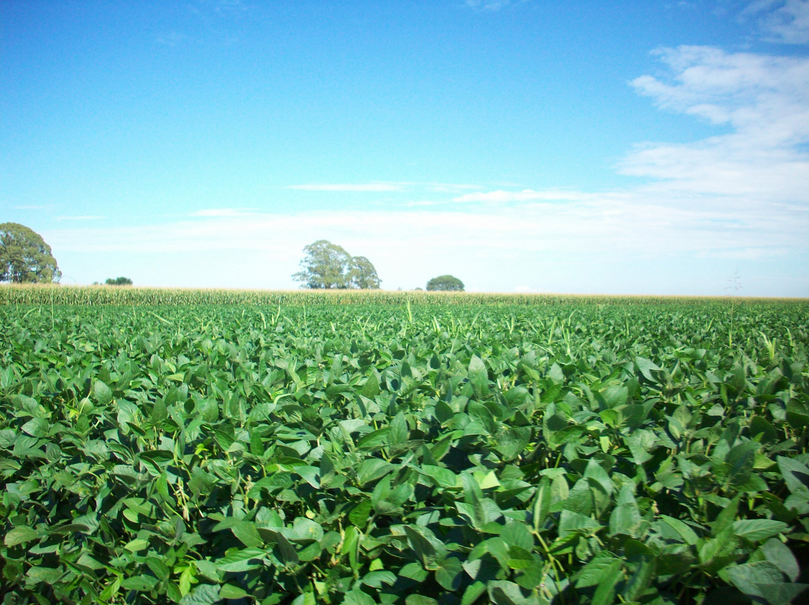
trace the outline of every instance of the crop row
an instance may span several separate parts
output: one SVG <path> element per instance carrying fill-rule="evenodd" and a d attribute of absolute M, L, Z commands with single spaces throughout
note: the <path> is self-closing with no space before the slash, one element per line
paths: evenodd
<path fill-rule="evenodd" d="M 452 293 L 448 292 L 357 290 L 307 290 L 285 291 L 248 290 L 140 288 L 106 286 L 6 285 L 0 288 L 0 305 L 179 305 L 183 306 L 194 305 L 286 306 L 295 305 L 405 305 L 409 302 L 413 305 L 442 306 L 473 305 L 578 305 L 688 305 L 730 307 L 744 302 L 759 305 L 806 305 L 805 301 L 784 299 L 758 299 L 643 296 L 601 296 L 542 294 Z"/>

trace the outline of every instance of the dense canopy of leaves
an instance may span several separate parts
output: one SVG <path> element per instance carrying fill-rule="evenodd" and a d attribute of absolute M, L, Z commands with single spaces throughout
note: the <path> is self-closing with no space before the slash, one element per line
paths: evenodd
<path fill-rule="evenodd" d="M 429 291 L 456 291 L 463 292 L 465 286 L 461 280 L 451 275 L 443 275 L 430 279 L 425 287 Z"/>
<path fill-rule="evenodd" d="M 343 248 L 326 240 L 318 240 L 304 248 L 305 258 L 300 262 L 302 270 L 294 274 L 291 278 L 302 283 L 301 287 L 311 289 L 378 289 L 381 282 L 374 266 L 365 256 L 353 257 Z"/>
<path fill-rule="evenodd" d="M 473 297 L 455 295 L 451 305 L 380 305 L 188 306 L 186 297 L 175 306 L 0 306 L 0 586 L 7 603 L 174 603 L 185 605 L 246 602 L 268 605 L 590 605 L 786 604 L 803 590 L 799 560 L 809 532 L 809 374 L 807 368 L 809 309 L 805 303 L 741 304 L 733 312 L 724 304 L 462 304 Z"/>
<path fill-rule="evenodd" d="M 38 233 L 23 225 L 15 223 L 1 223 L 0 228 L 0 282 L 25 283 L 41 283 L 58 282 L 61 276 L 60 270 L 49 246 Z"/>

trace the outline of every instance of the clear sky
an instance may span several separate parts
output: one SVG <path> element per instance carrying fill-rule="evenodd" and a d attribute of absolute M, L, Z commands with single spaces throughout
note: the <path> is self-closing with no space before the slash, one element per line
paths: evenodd
<path fill-rule="evenodd" d="M 373 261 L 385 289 L 424 287 L 429 278 L 450 272 L 476 291 L 728 295 L 729 278 L 737 274 L 744 295 L 809 297 L 809 1 L 467 0 L 314 1 L 306 0 L 141 0 L 137 2 L 82 0 L 3 0 L 0 4 L 0 222 L 19 222 L 36 230 L 50 244 L 68 285 L 127 275 L 136 285 L 289 289 L 306 244 L 325 238 Z"/>

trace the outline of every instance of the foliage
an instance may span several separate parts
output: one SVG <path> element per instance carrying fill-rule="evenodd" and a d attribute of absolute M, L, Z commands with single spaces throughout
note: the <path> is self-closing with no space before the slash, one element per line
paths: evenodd
<path fill-rule="evenodd" d="M 745 602 L 787 603 L 800 592 L 798 559 L 809 535 L 807 304 L 746 304 L 735 311 L 736 348 L 728 348 L 729 314 L 722 305 L 678 304 L 662 305 L 389 305 L 343 306 L 0 307 L 0 472 L 3 476 L 1 566 L 6 602 L 213 603 L 246 596 L 257 603 L 436 604 L 650 603 Z"/>
<path fill-rule="evenodd" d="M 303 269 L 297 273 L 293 274 L 293 279 L 302 283 L 301 287 L 311 289 L 377 289 L 380 285 L 380 280 L 372 263 L 366 257 L 353 257 L 340 246 L 325 240 L 319 240 L 303 248 L 306 255 L 300 263 Z"/>
<path fill-rule="evenodd" d="M 371 290 L 380 288 L 381 283 L 376 270 L 372 263 L 365 257 L 362 256 L 352 257 L 348 274 L 349 288 Z"/>
<path fill-rule="evenodd" d="M 464 285 L 461 280 L 451 275 L 442 275 L 429 280 L 426 286 L 426 290 L 431 291 L 439 291 L 462 292 L 464 291 Z"/>
<path fill-rule="evenodd" d="M 0 228 L 0 282 L 25 283 L 41 283 L 58 282 L 61 276 L 57 263 L 52 254 L 51 248 L 38 233 L 23 225 L 15 223 L 1 223 Z"/>
<path fill-rule="evenodd" d="M 132 279 L 125 277 L 118 277 L 116 278 L 108 278 L 105 282 L 106 285 L 121 286 L 129 286 L 133 285 Z"/>

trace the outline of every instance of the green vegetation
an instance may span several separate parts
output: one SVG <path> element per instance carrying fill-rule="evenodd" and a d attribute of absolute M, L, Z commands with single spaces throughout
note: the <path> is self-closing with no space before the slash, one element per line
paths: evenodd
<path fill-rule="evenodd" d="M 58 282 L 61 276 L 57 263 L 52 254 L 51 249 L 38 233 L 23 225 L 15 223 L 1 223 L 0 228 L 0 282 L 9 282 L 18 284 L 29 283 L 43 283 Z"/>
<path fill-rule="evenodd" d="M 636 603 L 787 603 L 801 592 L 809 535 L 809 369 L 808 303 L 736 300 L 732 315 L 727 301 L 496 297 L 418 293 L 282 293 L 162 291 L 164 305 L 148 306 L 161 291 L 105 288 L 1 288 L 0 293 L 0 450 L 2 542 L 0 557 L 4 602 L 161 603 L 203 604 L 238 599 L 269 604 L 534 605 Z M 97 296 L 93 305 L 61 306 L 73 297 Z"/>
<path fill-rule="evenodd" d="M 125 277 L 118 277 L 116 278 L 109 278 L 105 281 L 105 285 L 122 286 L 129 286 L 133 285 L 132 279 Z"/>
<path fill-rule="evenodd" d="M 301 262 L 302 270 L 291 277 L 295 280 L 303 283 L 301 287 L 311 289 L 379 289 L 381 282 L 373 265 L 365 256 L 353 257 L 340 246 L 325 240 L 319 240 L 303 248 L 306 255 Z"/>
<path fill-rule="evenodd" d="M 465 287 L 461 280 L 451 275 L 443 275 L 430 279 L 425 287 L 429 291 L 438 291 L 463 292 Z"/>

